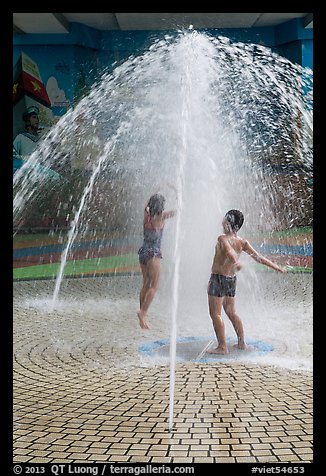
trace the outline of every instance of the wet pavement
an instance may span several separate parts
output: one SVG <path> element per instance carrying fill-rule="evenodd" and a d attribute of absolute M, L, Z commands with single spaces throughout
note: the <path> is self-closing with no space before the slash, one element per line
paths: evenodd
<path fill-rule="evenodd" d="M 52 309 L 53 281 L 14 282 L 14 462 L 44 463 L 111 462 L 183 463 L 300 462 L 313 463 L 313 391 L 312 372 L 305 368 L 297 369 L 268 364 L 264 356 L 246 359 L 230 353 L 230 357 L 208 358 L 201 351 L 209 341 L 209 320 L 200 337 L 192 323 L 178 332 L 177 358 L 175 372 L 171 373 L 169 362 L 170 323 L 162 306 L 165 297 L 163 287 L 152 306 L 149 332 L 139 328 L 136 316 L 140 276 L 64 280 L 59 300 Z M 172 416 L 169 397 L 171 378 L 175 385 Z M 256 350 L 273 354 L 272 348 L 259 345 Z M 301 279 L 310 281 L 312 277 L 306 276 Z"/>

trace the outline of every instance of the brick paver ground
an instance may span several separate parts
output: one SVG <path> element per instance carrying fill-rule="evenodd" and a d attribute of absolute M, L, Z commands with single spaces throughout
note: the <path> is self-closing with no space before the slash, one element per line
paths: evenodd
<path fill-rule="evenodd" d="M 175 392 L 173 412 L 173 429 L 169 432 L 169 390 L 170 368 L 164 361 L 150 362 L 139 354 L 138 347 L 144 338 L 144 332 L 135 326 L 134 311 L 138 299 L 130 290 L 124 293 L 125 299 L 118 295 L 116 300 L 109 300 L 109 293 L 118 292 L 118 288 L 103 279 L 95 286 L 89 279 L 72 281 L 62 291 L 62 302 L 51 312 L 49 296 L 54 283 L 45 281 L 14 283 L 14 462 L 57 463 L 98 462 L 198 463 L 283 462 L 313 462 L 312 393 L 312 373 L 252 363 L 219 361 L 206 363 L 193 361 L 177 363 L 175 374 Z M 155 338 L 166 337 L 168 325 L 159 318 L 156 323 Z M 109 307 L 112 318 L 106 320 Z M 118 338 L 123 328 L 123 338 Z"/>

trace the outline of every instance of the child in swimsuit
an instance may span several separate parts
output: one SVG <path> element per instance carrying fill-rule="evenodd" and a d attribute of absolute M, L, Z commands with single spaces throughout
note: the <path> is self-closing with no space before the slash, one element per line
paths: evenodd
<path fill-rule="evenodd" d="M 160 260 L 162 259 L 161 246 L 161 242 L 166 218 L 174 217 L 175 211 L 164 212 L 165 198 L 159 194 L 153 194 L 150 198 L 148 203 L 145 208 L 143 225 L 144 235 L 144 240 L 142 245 L 138 251 L 140 265 L 143 277 L 143 285 L 140 294 L 140 309 L 137 314 L 139 319 L 141 329 L 149 329 L 146 317 L 148 309 L 155 295 L 158 288 L 160 273 Z"/>
<path fill-rule="evenodd" d="M 286 270 L 261 255 L 252 247 L 248 241 L 238 236 L 237 233 L 244 221 L 243 213 L 238 210 L 229 210 L 226 214 L 222 222 L 224 233 L 218 237 L 212 267 L 210 279 L 208 285 L 208 298 L 209 310 L 217 340 L 218 346 L 212 350 L 207 352 L 217 354 L 227 354 L 228 350 L 226 342 L 225 329 L 224 323 L 221 315 L 222 307 L 230 320 L 238 337 L 238 342 L 237 347 L 240 349 L 246 349 L 243 326 L 242 322 L 235 309 L 236 277 L 235 273 L 242 268 L 238 260 L 241 253 L 243 251 L 250 255 L 254 260 L 273 269 L 282 273 L 286 273 Z"/>

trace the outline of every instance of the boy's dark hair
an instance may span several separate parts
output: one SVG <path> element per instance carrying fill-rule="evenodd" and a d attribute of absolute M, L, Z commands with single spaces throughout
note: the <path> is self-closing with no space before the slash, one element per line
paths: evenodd
<path fill-rule="evenodd" d="M 238 210 L 232 209 L 227 212 L 225 216 L 226 219 L 230 225 L 232 229 L 232 231 L 237 232 L 242 226 L 244 221 L 244 217 L 242 212 Z"/>
<path fill-rule="evenodd" d="M 165 203 L 165 199 L 163 195 L 159 194 L 155 194 L 150 197 L 148 204 L 149 210 L 150 215 L 153 216 L 157 214 L 159 214 L 163 212 Z"/>

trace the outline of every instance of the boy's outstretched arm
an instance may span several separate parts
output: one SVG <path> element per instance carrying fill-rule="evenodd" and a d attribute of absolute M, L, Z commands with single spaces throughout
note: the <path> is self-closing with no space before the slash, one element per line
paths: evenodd
<path fill-rule="evenodd" d="M 275 263 L 265 257 L 261 255 L 252 247 L 248 241 L 246 241 L 243 250 L 245 252 L 250 256 L 257 262 L 264 265 L 269 267 L 277 271 L 282 273 L 286 273 L 287 271 L 286 269 L 281 267 Z"/>

